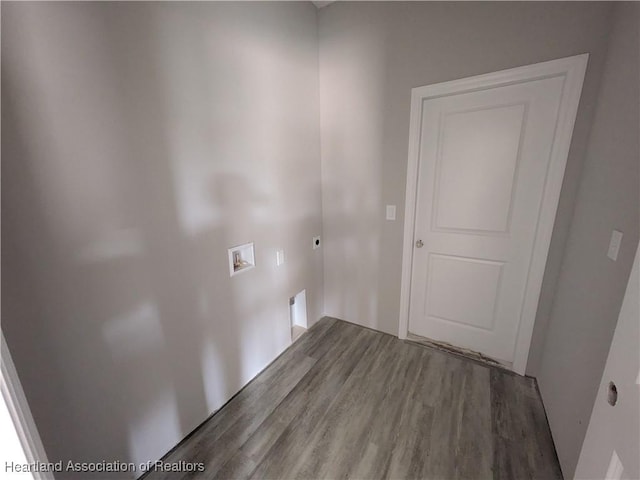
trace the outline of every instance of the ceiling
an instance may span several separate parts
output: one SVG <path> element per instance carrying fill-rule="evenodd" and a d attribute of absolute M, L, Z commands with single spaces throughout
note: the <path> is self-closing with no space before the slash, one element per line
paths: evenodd
<path fill-rule="evenodd" d="M 333 3 L 334 0 L 324 1 L 314 1 L 312 0 L 312 3 L 319 9 L 324 7 L 331 3 Z"/>

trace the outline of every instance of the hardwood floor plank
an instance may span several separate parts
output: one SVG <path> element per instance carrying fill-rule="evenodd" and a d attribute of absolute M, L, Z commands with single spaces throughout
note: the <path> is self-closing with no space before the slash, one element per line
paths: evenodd
<path fill-rule="evenodd" d="M 342 336 L 336 335 L 328 355 L 318 364 L 316 369 L 310 373 L 298 387 L 297 393 L 308 387 L 309 391 L 303 391 L 303 395 L 294 394 L 275 409 L 255 433 L 249 439 L 242 448 L 245 454 L 258 463 L 273 446 L 295 416 L 305 409 L 305 399 L 312 395 L 313 389 L 317 390 L 322 387 L 323 378 L 317 374 L 331 375 L 331 366 L 340 368 L 339 361 L 346 352 L 349 345 L 356 337 L 358 329 L 350 329 L 342 332 Z M 334 327 L 335 333 L 340 333 L 341 325 Z M 336 343 L 335 338 L 340 338 Z M 324 337 L 322 341 L 328 341 Z"/>
<path fill-rule="evenodd" d="M 416 377 L 401 394 L 404 399 L 402 403 L 402 412 L 398 423 L 386 476 L 391 479 L 402 478 L 422 478 L 425 470 L 425 460 L 429 454 L 431 439 L 431 426 L 433 422 L 433 408 L 430 402 L 432 385 L 423 381 L 428 378 L 435 365 L 436 369 L 441 355 L 434 355 L 426 349 L 419 352 L 410 351 L 421 354 L 416 361 L 418 370 Z M 375 470 L 370 473 L 375 474 Z"/>
<path fill-rule="evenodd" d="M 348 477 L 355 480 L 360 479 L 367 480 L 365 479 L 377 478 L 377 471 L 375 471 L 373 466 L 376 464 L 376 461 L 379 457 L 378 447 L 375 444 L 368 442 L 365 447 L 362 456 L 356 460 L 354 467 Z"/>
<path fill-rule="evenodd" d="M 346 345 L 335 355 L 335 349 L 328 350 L 291 393 L 272 414 L 271 418 L 276 420 L 275 424 L 266 423 L 265 428 L 269 428 L 274 425 L 286 425 L 285 429 L 265 455 L 252 478 L 287 478 L 291 476 L 304 452 L 305 446 L 349 376 L 376 336 L 373 332 L 344 323 L 340 325 L 339 342 Z M 254 459 L 261 455 L 255 451 L 251 453 Z"/>
<path fill-rule="evenodd" d="M 499 479 L 523 478 L 534 479 L 562 479 L 562 476 L 542 404 L 532 379 L 491 371 L 491 379 L 492 428 L 494 443 L 494 478 Z"/>
<path fill-rule="evenodd" d="M 269 396 L 269 392 L 273 393 L 275 388 L 281 388 L 281 396 L 287 394 L 298 382 L 299 378 L 305 374 L 316 361 L 303 353 L 323 340 L 328 330 L 335 324 L 336 320 L 328 318 L 311 327 L 308 332 L 277 358 L 259 375 L 242 390 L 216 414 L 199 429 L 185 442 L 167 456 L 167 460 L 189 458 L 189 461 L 203 461 L 208 465 L 211 459 L 210 447 L 232 427 L 236 428 L 236 423 L 249 415 L 257 408 L 268 414 L 270 410 L 264 410 L 265 401 Z M 227 460 L 228 455 L 224 453 L 213 457 L 219 462 Z M 208 467 L 215 468 L 215 463 Z"/>
<path fill-rule="evenodd" d="M 535 380 L 526 378 L 527 382 L 520 385 L 527 390 L 522 402 L 525 404 L 525 417 L 528 421 L 525 424 L 525 428 L 529 429 L 533 426 L 532 430 L 535 436 L 535 440 L 529 452 L 529 462 L 532 466 L 535 473 L 534 478 L 545 479 L 561 479 L 563 478 L 545 411 L 538 391 L 535 385 Z"/>
<path fill-rule="evenodd" d="M 369 428 L 375 416 L 379 413 L 385 387 L 389 382 L 395 360 L 391 346 L 396 340 L 391 336 L 376 336 L 371 343 L 331 404 L 327 414 L 309 440 L 298 464 L 291 473 L 296 478 L 339 478 L 345 475 L 351 467 L 364 453 Z"/>
<path fill-rule="evenodd" d="M 290 347 L 290 349 L 295 349 L 295 351 L 302 353 L 313 358 L 319 358 L 319 356 L 311 353 L 318 348 L 318 345 L 326 343 L 326 337 L 332 329 L 336 323 L 342 323 L 335 319 L 327 317 L 317 322 Z"/>
<path fill-rule="evenodd" d="M 235 397 L 201 429 L 168 456 L 167 461 L 175 461 L 179 459 L 192 462 L 204 462 L 207 472 L 217 472 L 235 453 L 282 399 L 291 391 L 315 364 L 316 360 L 294 351 L 289 362 L 278 365 L 265 377 L 271 381 L 263 379 L 251 383 Z M 189 474 L 183 478 L 191 478 Z"/>
<path fill-rule="evenodd" d="M 458 407 L 460 415 L 457 431 L 455 458 L 455 478 L 464 479 L 491 478 L 493 465 L 493 447 L 491 411 L 490 369 L 475 363 L 467 362 L 459 373 L 464 376 L 458 397 Z"/>
<path fill-rule="evenodd" d="M 370 473 L 383 478 L 390 467 L 395 446 L 401 443 L 408 431 L 401 428 L 403 415 L 406 415 L 406 408 L 411 402 L 412 392 L 419 387 L 418 377 L 430 353 L 421 348 L 403 342 L 392 345 L 393 356 L 397 359 L 394 363 L 392 373 L 383 392 L 383 396 L 378 411 L 383 414 L 376 414 L 369 436 L 369 441 L 375 444 L 378 448 L 379 455 L 370 467 Z M 419 404 L 415 403 L 410 408 L 418 408 Z"/>
<path fill-rule="evenodd" d="M 445 479 L 454 478 L 455 471 L 454 454 L 456 447 L 456 433 L 460 420 L 460 416 L 456 401 L 461 389 L 461 376 L 454 374 L 461 367 L 461 360 L 453 357 L 446 357 L 440 371 L 433 373 L 438 382 L 431 383 L 432 387 L 440 392 L 434 404 L 433 419 L 431 426 L 431 435 L 434 440 L 426 456 L 422 478 L 441 478 Z"/>
<path fill-rule="evenodd" d="M 255 462 L 250 458 L 246 456 L 243 452 L 239 450 L 218 470 L 213 478 L 244 480 L 248 479 L 250 477 L 257 466 Z"/>
<path fill-rule="evenodd" d="M 230 478 L 235 479 L 327 479 L 350 478 L 356 479 L 411 478 L 438 479 L 562 479 L 542 402 L 533 379 L 522 377 L 423 346 L 401 341 L 394 337 L 334 319 L 325 318 L 314 326 L 189 438 L 163 459 L 167 461 L 205 462 L 206 468 L 204 473 L 170 474 L 150 473 L 145 480 Z"/>

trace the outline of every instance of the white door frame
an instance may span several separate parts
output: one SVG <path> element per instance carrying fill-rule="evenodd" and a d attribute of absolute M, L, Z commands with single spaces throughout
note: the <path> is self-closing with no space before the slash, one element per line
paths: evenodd
<path fill-rule="evenodd" d="M 43 464 L 49 464 L 46 454 L 18 376 L 3 333 L 0 329 L 1 342 L 0 351 L 1 359 L 0 392 L 7 407 L 13 422 L 27 461 L 30 464 L 38 463 Z M 37 480 L 54 480 L 53 473 L 46 471 L 34 471 L 31 475 Z M 0 468 L 5 468 L 4 464 Z"/>
<path fill-rule="evenodd" d="M 589 54 L 574 56 L 457 80 L 419 87 L 412 88 L 406 194 L 399 327 L 399 339 L 406 339 L 408 332 L 412 265 L 413 257 L 418 180 L 422 111 L 425 100 L 449 95 L 481 90 L 554 77 L 564 77 L 564 84 L 559 107 L 558 118 L 536 231 L 526 290 L 522 306 L 512 369 L 521 375 L 525 373 L 538 302 L 568 154 Z"/>

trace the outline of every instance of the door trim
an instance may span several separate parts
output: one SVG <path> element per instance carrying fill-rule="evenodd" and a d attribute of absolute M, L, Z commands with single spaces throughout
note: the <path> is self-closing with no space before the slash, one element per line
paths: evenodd
<path fill-rule="evenodd" d="M 569 150 L 589 54 L 574 56 L 431 85 L 413 88 L 411 94 L 410 129 L 406 189 L 399 327 L 398 337 L 406 340 L 408 332 L 410 296 L 417 196 L 422 110 L 425 100 L 449 95 L 482 90 L 554 77 L 564 77 L 564 84 L 561 97 L 556 128 L 534 243 L 516 341 L 512 370 L 521 375 L 525 373 L 541 287 Z"/>
<path fill-rule="evenodd" d="M 6 405 L 13 422 L 27 461 L 30 464 L 37 463 L 48 464 L 49 462 L 23 390 L 3 333 L 0 329 L 1 347 L 0 392 Z M 31 473 L 35 480 L 54 480 L 53 473 L 46 471 L 35 471 Z"/>

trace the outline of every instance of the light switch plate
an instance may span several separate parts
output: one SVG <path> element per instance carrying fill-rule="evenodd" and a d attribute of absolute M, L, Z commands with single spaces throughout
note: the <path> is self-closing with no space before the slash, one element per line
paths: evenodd
<path fill-rule="evenodd" d="M 619 251 L 621 245 L 621 241 L 623 236 L 623 233 L 617 230 L 613 230 L 612 233 L 610 242 L 607 254 L 608 257 L 616 262 Z"/>
<path fill-rule="evenodd" d="M 317 249 L 320 248 L 321 244 L 321 240 L 320 236 L 315 236 L 314 238 L 313 236 L 312 243 L 313 249 Z"/>
<path fill-rule="evenodd" d="M 387 205 L 386 208 L 386 220 L 395 220 L 396 218 L 396 206 L 394 205 Z"/>
<path fill-rule="evenodd" d="M 276 262 L 277 266 L 278 266 L 282 265 L 285 261 L 284 250 L 282 249 L 276 251 Z"/>

